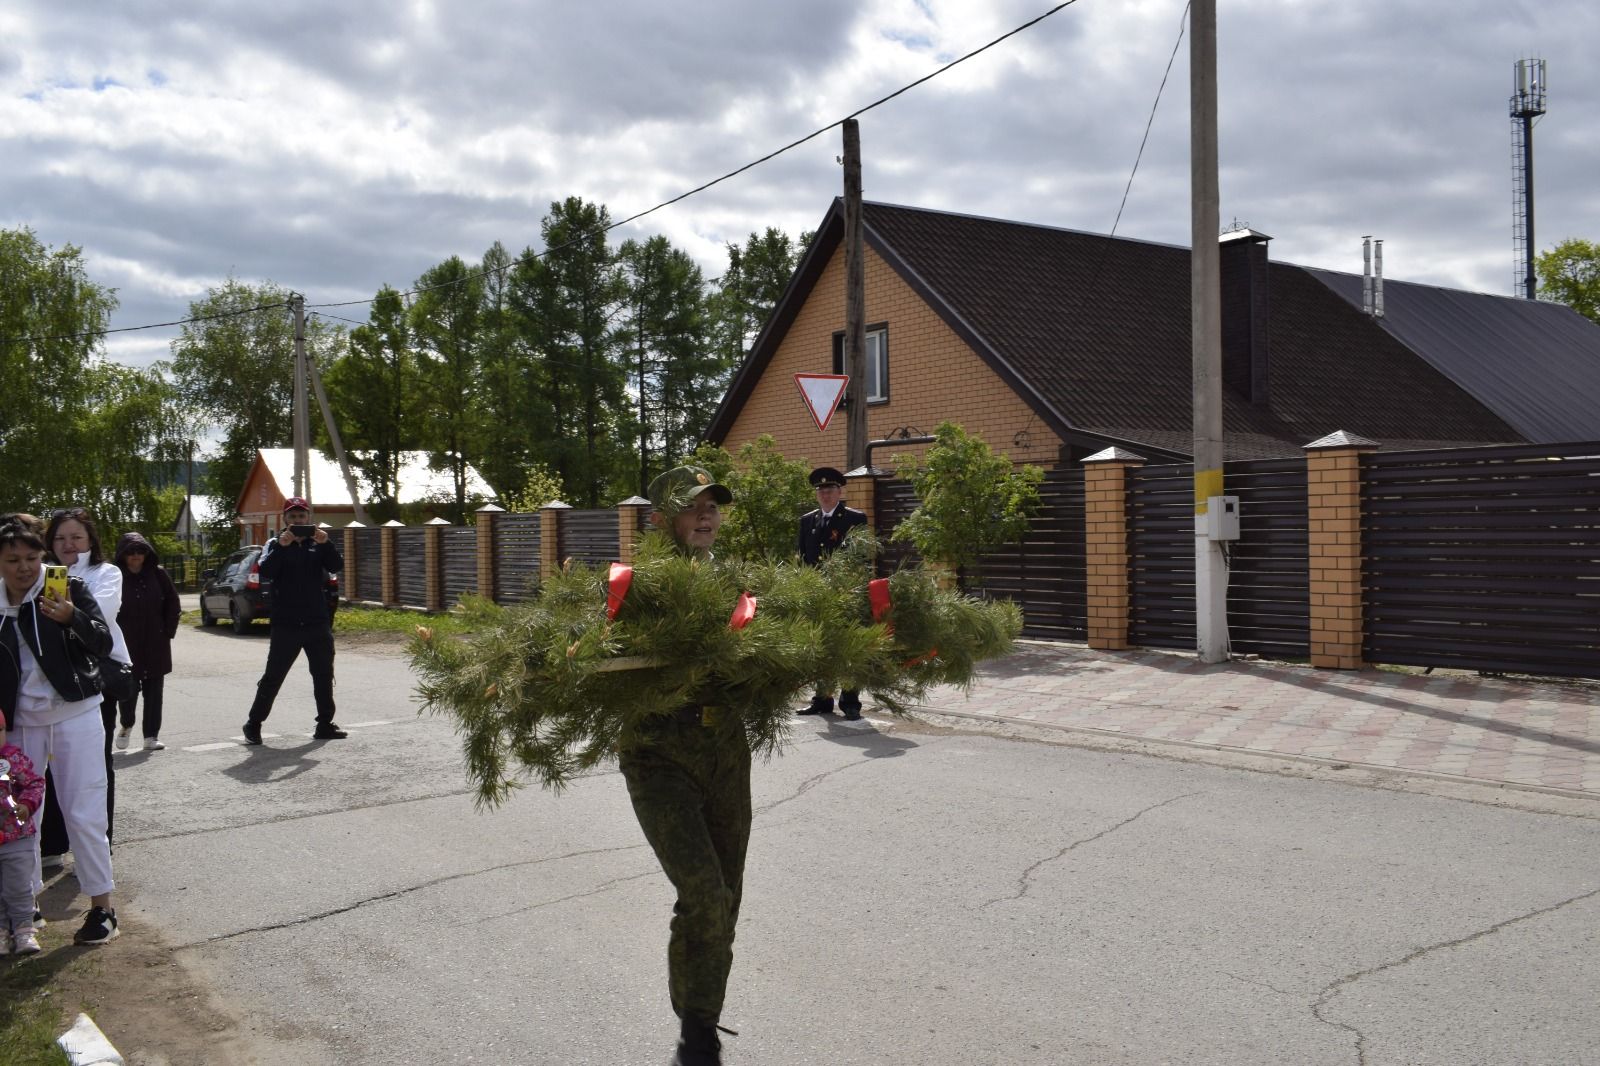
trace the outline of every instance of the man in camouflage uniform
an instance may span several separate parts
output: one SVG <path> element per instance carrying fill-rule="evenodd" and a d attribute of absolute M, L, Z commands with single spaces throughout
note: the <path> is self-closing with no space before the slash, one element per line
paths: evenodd
<path fill-rule="evenodd" d="M 741 898 L 743 870 L 751 826 L 750 751 L 738 708 L 695 702 L 649 726 L 646 743 L 620 752 L 619 762 L 638 821 L 677 894 L 669 943 L 669 984 L 672 1006 L 681 1021 L 681 1036 L 674 1062 L 683 1066 L 715 1066 L 721 1062 L 718 1031 Z M 731 493 L 698 467 L 681 466 L 665 472 L 650 485 L 653 523 L 670 533 L 681 551 L 708 557 L 722 518 L 721 507 L 732 503 Z"/>

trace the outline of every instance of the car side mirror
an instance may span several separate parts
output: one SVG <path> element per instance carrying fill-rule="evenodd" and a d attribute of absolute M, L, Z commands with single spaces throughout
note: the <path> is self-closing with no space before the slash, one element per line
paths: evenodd
<path fill-rule="evenodd" d="M 212 579 L 216 573 L 215 569 L 206 569 L 201 571 L 200 577 L 202 581 L 208 581 Z"/>

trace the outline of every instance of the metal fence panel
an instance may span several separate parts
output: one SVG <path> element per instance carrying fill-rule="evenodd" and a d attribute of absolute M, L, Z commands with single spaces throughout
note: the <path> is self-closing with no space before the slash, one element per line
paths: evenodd
<path fill-rule="evenodd" d="M 1373 662 L 1600 678 L 1600 442 L 1372 454 L 1363 457 L 1364 659 Z"/>
<path fill-rule="evenodd" d="M 538 580 L 540 547 L 540 515 L 536 513 L 507 513 L 496 516 L 493 543 L 496 563 L 495 582 L 495 601 L 501 603 L 518 603 L 530 599 Z"/>
<path fill-rule="evenodd" d="M 1310 650 L 1307 466 L 1303 458 L 1229 462 L 1224 465 L 1225 493 L 1239 497 L 1240 539 L 1228 545 L 1228 619 L 1231 650 L 1284 658 L 1308 658 Z"/>
<path fill-rule="evenodd" d="M 440 545 L 440 562 L 442 574 L 442 596 L 444 608 L 450 609 L 458 603 L 462 595 L 477 591 L 477 529 L 473 527 L 450 527 L 442 530 Z"/>
<path fill-rule="evenodd" d="M 562 513 L 558 555 L 564 562 L 569 559 L 592 565 L 603 565 L 617 560 L 619 522 L 616 508 L 572 510 Z"/>
<path fill-rule="evenodd" d="M 353 531 L 358 554 L 356 570 L 357 582 L 356 594 L 361 600 L 379 602 L 382 598 L 381 552 L 382 547 L 381 528 L 364 528 Z"/>
<path fill-rule="evenodd" d="M 400 605 L 421 608 L 428 607 L 426 572 L 425 545 L 425 530 L 420 527 L 395 529 L 395 550 L 397 558 L 396 574 L 397 578 L 396 586 L 397 600 Z"/>
<path fill-rule="evenodd" d="M 1197 644 L 1194 610 L 1193 464 L 1135 467 L 1128 471 L 1126 517 L 1128 531 L 1130 596 L 1129 642 L 1139 646 L 1193 650 Z"/>

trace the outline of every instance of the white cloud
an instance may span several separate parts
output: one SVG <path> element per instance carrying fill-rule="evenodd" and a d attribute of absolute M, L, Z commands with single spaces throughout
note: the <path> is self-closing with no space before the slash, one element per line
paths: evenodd
<path fill-rule="evenodd" d="M 515 252 L 533 244 L 549 203 L 573 194 L 605 203 L 617 219 L 659 203 L 832 122 L 1048 9 L 1044 0 L 826 0 L 762 7 L 726 0 L 643 3 L 309 4 L 217 8 L 160 0 L 83 19 L 64 5 L 5 5 L 0 22 L 0 226 L 31 225 L 46 243 L 84 246 L 94 277 L 120 290 L 115 326 L 172 320 L 221 277 L 276 280 L 316 300 L 363 299 L 385 282 L 402 287 L 449 254 L 475 259 L 496 239 Z M 1357 269 L 1361 234 L 1385 236 L 1389 275 L 1505 293 L 1511 278 L 1509 123 L 1505 112 L 1513 60 L 1534 52 L 1550 59 L 1551 111 L 1536 130 L 1540 245 L 1568 236 L 1600 237 L 1600 145 L 1590 116 L 1600 112 L 1600 77 L 1589 53 L 1600 36 L 1600 7 L 1579 1 L 1243 0 L 1223 6 L 1219 28 L 1223 221 L 1236 216 L 1273 235 L 1276 258 L 1339 269 Z M 1104 232 L 1110 228 L 1178 29 L 1183 0 L 1083 1 L 861 118 L 869 198 Z M 718 274 L 724 245 L 771 225 L 795 234 L 816 224 L 841 185 L 836 128 L 784 156 L 616 232 L 616 239 L 662 233 Z M 1187 244 L 1188 45 L 1180 49 L 1118 232 L 1128 237 Z M 147 359 L 152 347 L 122 339 L 107 350 Z"/>

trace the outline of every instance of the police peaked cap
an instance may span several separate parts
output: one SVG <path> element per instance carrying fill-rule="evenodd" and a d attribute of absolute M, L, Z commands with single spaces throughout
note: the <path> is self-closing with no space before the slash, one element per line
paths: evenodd
<path fill-rule="evenodd" d="M 824 466 L 813 469 L 808 476 L 809 483 L 815 488 L 830 487 L 844 488 L 845 484 L 845 476 L 835 468 Z"/>

